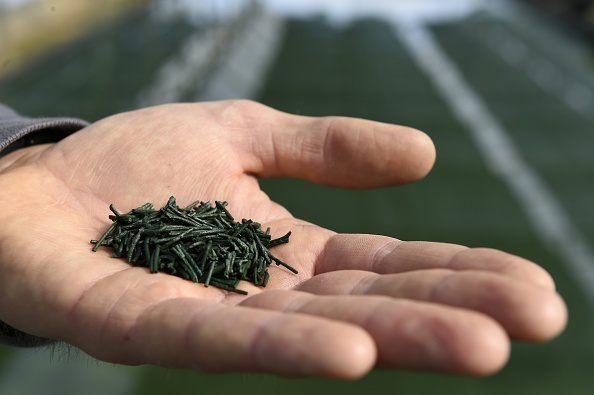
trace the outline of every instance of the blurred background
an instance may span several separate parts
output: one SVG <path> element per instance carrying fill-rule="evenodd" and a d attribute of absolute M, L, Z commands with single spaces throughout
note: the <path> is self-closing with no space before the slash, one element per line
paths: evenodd
<path fill-rule="evenodd" d="M 93 121 L 114 113 L 167 102 L 249 98 L 295 114 L 352 116 L 411 126 L 427 132 L 437 145 L 438 159 L 432 174 L 415 185 L 371 191 L 343 191 L 286 179 L 261 180 L 264 190 L 298 216 L 340 232 L 378 233 L 408 240 L 429 240 L 499 248 L 538 262 L 553 275 L 570 311 L 569 327 L 561 337 L 547 344 L 514 344 L 510 361 L 503 371 L 487 379 L 424 373 L 375 371 L 361 380 L 346 383 L 329 380 L 289 380 L 266 375 L 244 374 L 216 375 L 152 367 L 126 367 L 100 363 L 74 349 L 24 350 L 0 346 L 0 394 L 103 394 L 222 393 L 295 394 L 299 393 L 358 394 L 367 391 L 404 394 L 590 394 L 594 385 L 594 154 L 594 7 L 589 0 L 252 0 L 0 0 L 0 101 L 29 116 L 74 116 Z"/>

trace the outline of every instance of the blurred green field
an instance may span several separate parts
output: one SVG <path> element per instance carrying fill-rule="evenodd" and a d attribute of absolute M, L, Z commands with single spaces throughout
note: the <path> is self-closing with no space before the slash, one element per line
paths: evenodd
<path fill-rule="evenodd" d="M 294 215 L 341 232 L 376 233 L 408 240 L 430 240 L 503 249 L 538 262 L 553 275 L 570 310 L 569 326 L 561 337 L 547 344 L 514 344 L 510 364 L 494 377 L 476 378 L 412 372 L 375 372 L 356 382 L 340 382 L 329 380 L 289 380 L 271 376 L 248 374 L 212 375 L 151 367 L 120 368 L 134 379 L 134 394 L 188 393 L 193 392 L 275 394 L 319 393 L 356 394 L 366 391 L 406 394 L 450 393 L 455 394 L 589 394 L 594 384 L 594 316 L 565 261 L 539 239 L 514 195 L 487 167 L 464 126 L 456 118 L 425 74 L 419 69 L 390 26 L 378 20 L 362 20 L 338 28 L 322 18 L 288 21 L 285 42 L 258 100 L 277 109 L 297 114 L 354 116 L 415 127 L 429 133 L 439 151 L 435 168 L 425 180 L 413 185 L 369 191 L 348 191 L 322 187 L 301 181 L 285 179 L 262 179 L 262 186 L 272 198 L 289 208 Z M 575 112 L 558 96 L 545 91 L 524 71 L 506 61 L 481 33 L 495 27 L 513 35 L 519 34 L 512 23 L 484 16 L 465 21 L 431 27 L 438 41 L 513 138 L 527 163 L 540 174 L 589 243 L 594 245 L 594 207 L 591 203 L 594 196 L 594 118 Z M 176 23 L 157 31 L 147 28 L 146 19 L 138 13 L 102 32 L 60 52 L 8 80 L 0 81 L 0 101 L 32 115 L 70 115 L 95 120 L 114 112 L 134 108 L 136 91 L 148 82 L 159 63 L 176 49 L 175 43 L 191 28 Z M 535 43 L 535 52 L 571 73 L 571 65 L 548 48 L 540 51 Z M 130 44 L 143 39 L 138 30 L 160 35 L 155 41 L 166 44 L 149 47 Z M 0 373 L 10 365 L 14 349 L 0 349 Z M 594 68 L 576 71 L 582 78 L 594 78 Z M 72 83 L 73 75 L 82 82 Z"/>

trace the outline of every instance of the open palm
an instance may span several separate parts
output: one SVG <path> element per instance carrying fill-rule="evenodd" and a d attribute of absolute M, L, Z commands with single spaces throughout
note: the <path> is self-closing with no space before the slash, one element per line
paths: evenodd
<path fill-rule="evenodd" d="M 425 242 L 405 242 L 377 235 L 341 235 L 298 219 L 260 190 L 257 177 L 288 176 L 337 187 L 372 188 L 411 182 L 424 176 L 431 168 L 435 155 L 433 145 L 425 135 L 412 129 L 349 118 L 312 118 L 288 115 L 249 101 L 167 105 L 116 115 L 96 123 L 58 143 L 19 150 L 0 160 L 0 318 L 18 329 L 42 337 L 65 341 L 100 359 L 125 364 L 152 364 L 209 371 L 260 371 L 292 376 L 359 377 L 374 367 L 423 369 L 488 375 L 503 366 L 509 354 L 509 338 L 540 342 L 556 336 L 565 326 L 566 310 L 548 274 L 535 264 L 499 251 Z M 235 218 L 251 218 L 272 229 L 273 238 L 293 230 L 290 243 L 276 247 L 273 253 L 299 270 L 297 276 L 282 267 L 270 266 L 271 279 L 266 289 L 242 282 L 239 287 L 249 293 L 247 297 L 164 274 L 150 274 L 146 268 L 132 267 L 120 259 L 111 259 L 107 248 L 91 254 L 89 241 L 107 229 L 110 203 L 123 212 L 147 202 L 162 206 L 172 194 L 182 206 L 196 200 L 226 200 Z"/>

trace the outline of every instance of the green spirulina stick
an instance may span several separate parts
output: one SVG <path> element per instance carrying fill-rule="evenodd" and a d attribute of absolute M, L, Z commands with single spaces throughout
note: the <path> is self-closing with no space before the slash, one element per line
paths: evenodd
<path fill-rule="evenodd" d="M 115 214 L 108 217 L 114 222 L 98 240 L 90 240 L 94 246 L 92 251 L 97 251 L 101 245 L 113 248 L 112 258 L 124 258 L 133 265 L 147 267 L 152 274 L 160 271 L 196 282 L 241 294 L 248 293 L 236 288 L 241 280 L 249 281 L 259 286 L 266 286 L 269 278 L 268 267 L 273 261 L 294 273 L 298 271 L 271 254 L 269 248 L 289 242 L 290 232 L 278 239 L 271 239 L 270 230 L 262 231 L 260 223 L 244 219 L 237 223 L 227 208 L 227 202 L 216 201 L 214 206 L 208 202 L 197 201 L 184 208 L 177 207 L 175 198 L 171 197 L 163 208 L 155 210 L 150 202 L 123 214 L 117 211 L 112 203 L 109 208 Z"/>

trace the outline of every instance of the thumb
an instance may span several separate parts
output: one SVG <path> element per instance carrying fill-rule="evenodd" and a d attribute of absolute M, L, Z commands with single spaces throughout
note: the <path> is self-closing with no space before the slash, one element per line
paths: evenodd
<path fill-rule="evenodd" d="M 435 159 L 435 148 L 430 138 L 424 133 L 411 128 L 360 119 L 344 117 L 310 117 L 287 114 L 253 102 L 242 102 L 232 105 L 242 113 L 242 126 L 247 127 L 247 132 L 241 136 L 241 155 L 245 171 L 261 177 L 294 177 L 329 186 L 360 189 L 390 186 L 413 182 L 425 176 L 433 166 Z"/>

